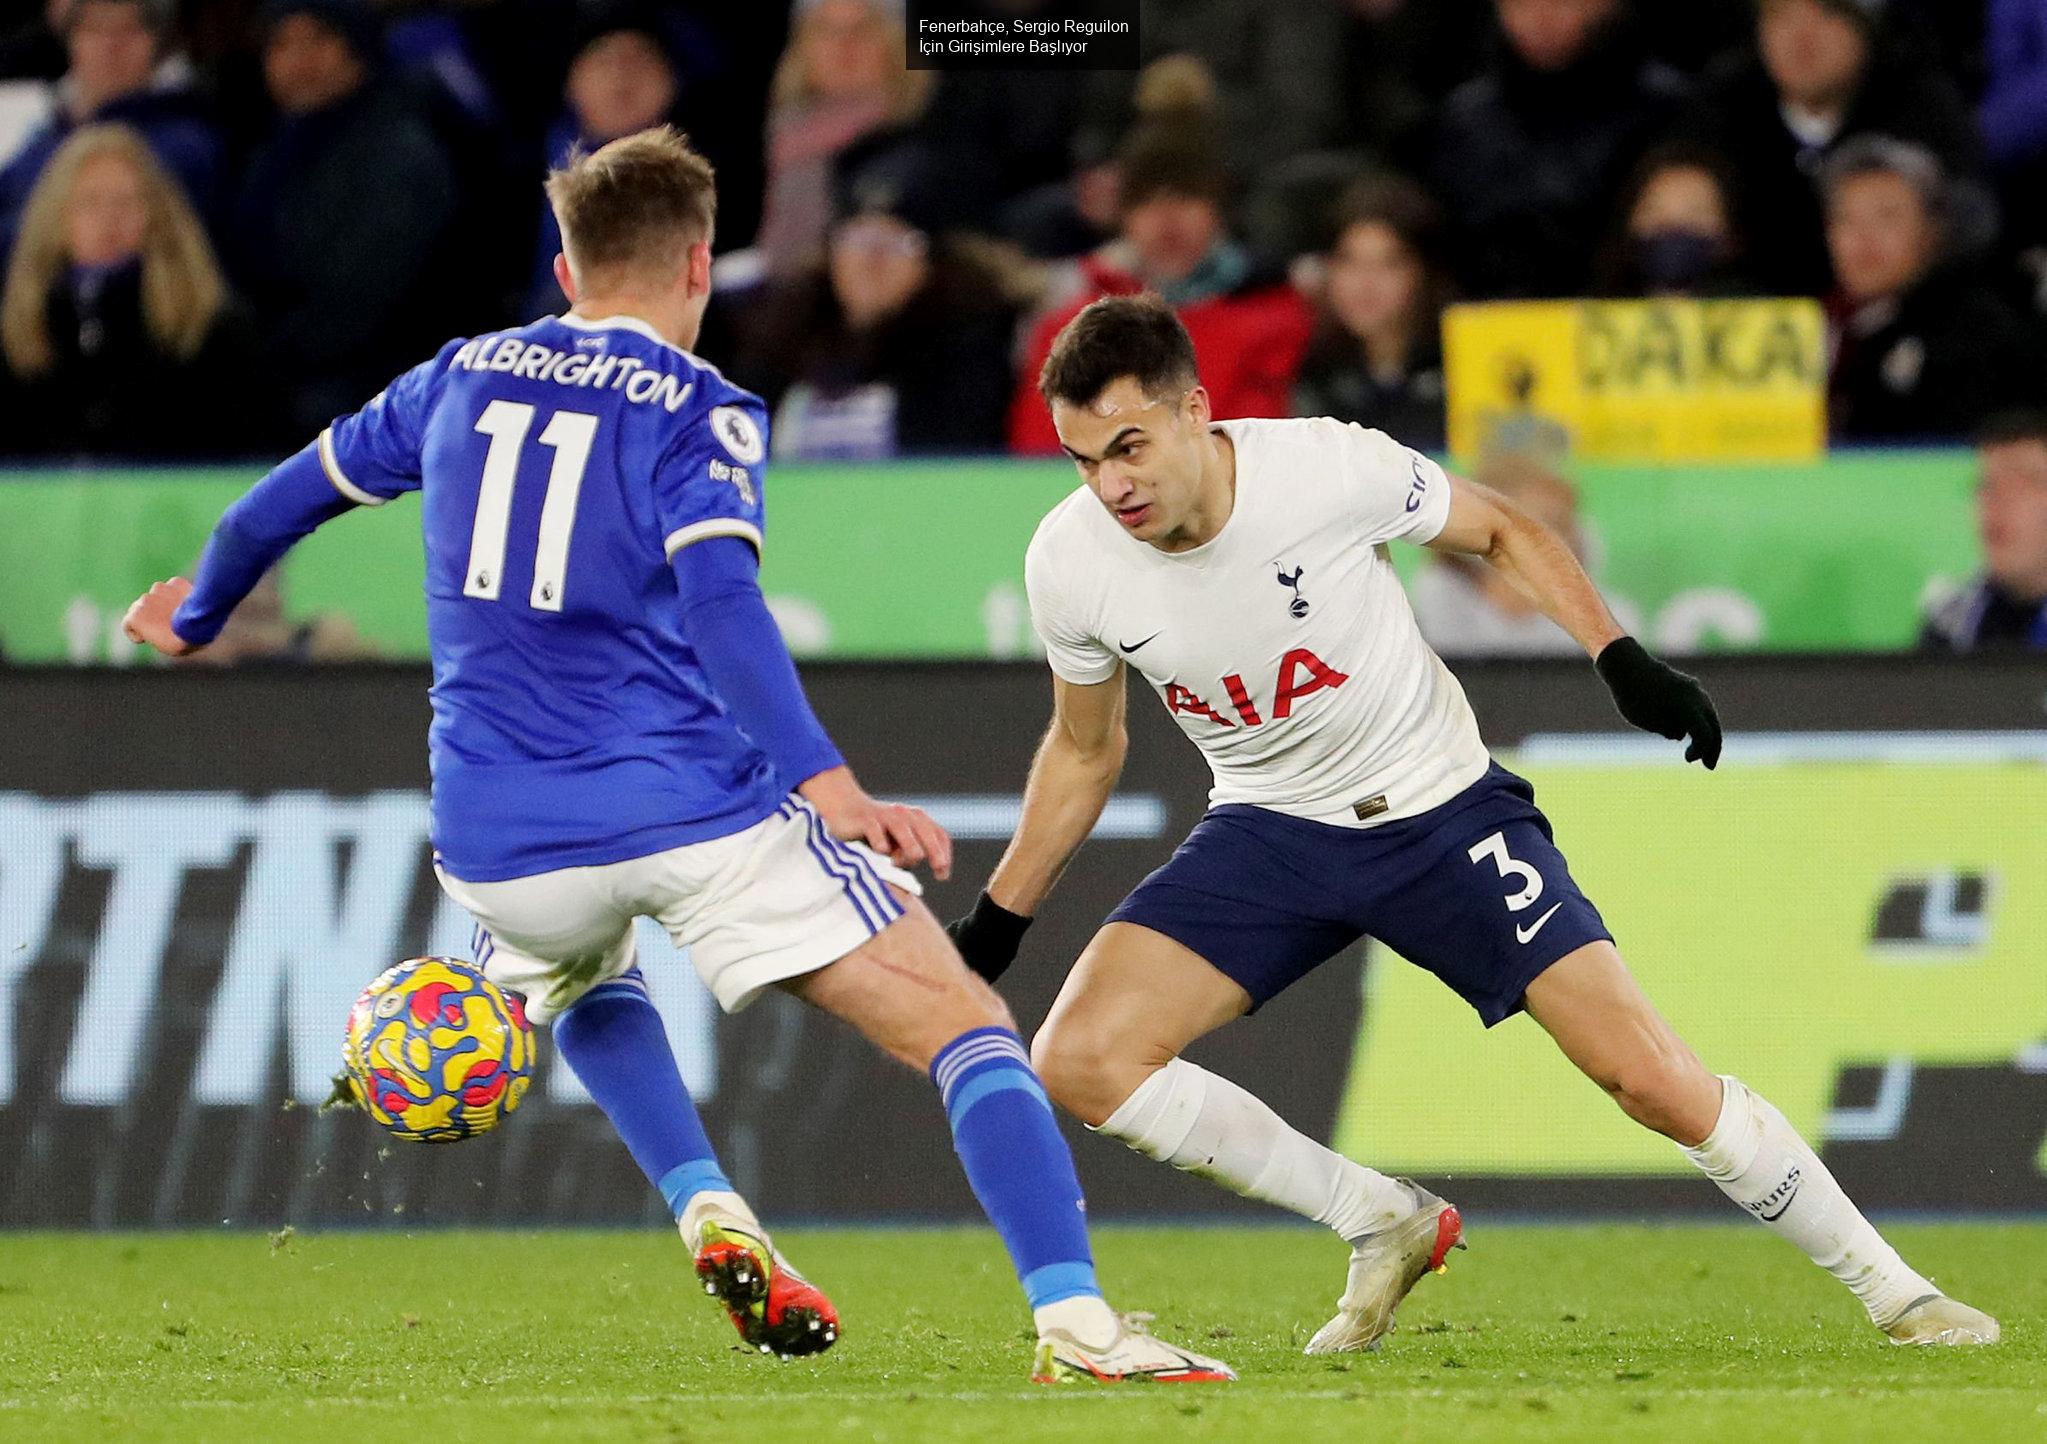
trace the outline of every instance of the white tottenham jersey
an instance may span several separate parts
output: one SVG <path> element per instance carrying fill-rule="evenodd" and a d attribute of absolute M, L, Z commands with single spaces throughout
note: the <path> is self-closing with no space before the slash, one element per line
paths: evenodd
<path fill-rule="evenodd" d="M 1123 660 L 1144 675 L 1213 768 L 1212 804 L 1249 804 L 1325 823 L 1356 827 L 1418 814 L 1449 799 L 1483 775 L 1489 759 L 1462 688 L 1424 641 L 1383 543 L 1430 541 L 1447 523 L 1449 479 L 1436 464 L 1379 432 L 1328 419 L 1234 420 L 1215 425 L 1236 447 L 1234 509 L 1217 536 L 1193 550 L 1170 555 L 1129 536 L 1085 485 L 1065 499 L 1041 522 L 1027 554 L 1026 573 L 1031 610 L 1056 675 L 1075 684 L 1101 684 Z"/>

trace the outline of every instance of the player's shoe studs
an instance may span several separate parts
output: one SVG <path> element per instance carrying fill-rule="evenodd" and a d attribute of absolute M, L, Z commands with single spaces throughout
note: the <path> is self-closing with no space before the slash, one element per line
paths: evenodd
<path fill-rule="evenodd" d="M 1377 1349 L 1394 1327 L 1394 1311 L 1424 1273 L 1447 1273 L 1447 1254 L 1454 1248 L 1466 1248 L 1459 1210 L 1409 1180 L 1402 1180 L 1419 1204 L 1415 1213 L 1354 1246 L 1339 1312 L 1309 1340 L 1305 1353 L 1320 1354 Z"/>
<path fill-rule="evenodd" d="M 696 1272 L 707 1294 L 718 1300 L 747 1346 L 786 1359 L 823 1352 L 837 1340 L 840 1325 L 834 1307 L 825 1295 L 788 1265 L 754 1223 L 707 1211 L 701 1219 L 684 1219 L 684 1233 L 694 1250 Z"/>
<path fill-rule="evenodd" d="M 1237 1375 L 1227 1364 L 1161 1340 L 1148 1332 L 1149 1314 L 1122 1314 L 1118 1334 L 1104 1345 L 1090 1345 L 1063 1328 L 1048 1331 L 1039 1338 L 1031 1382 L 1038 1384 L 1084 1383 L 1201 1383 L 1234 1381 Z"/>
<path fill-rule="evenodd" d="M 1955 1299 L 1936 1294 L 1915 1302 L 1883 1329 L 1893 1344 L 1929 1347 L 1990 1345 L 1999 1342 L 2001 1329 L 1996 1319 Z"/>

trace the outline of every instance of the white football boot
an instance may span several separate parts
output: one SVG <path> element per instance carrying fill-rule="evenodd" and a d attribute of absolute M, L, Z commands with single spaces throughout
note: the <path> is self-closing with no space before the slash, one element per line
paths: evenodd
<path fill-rule="evenodd" d="M 1237 1376 L 1229 1365 L 1161 1340 L 1148 1332 L 1149 1314 L 1119 1315 L 1116 1335 L 1099 1345 L 1084 1341 L 1066 1329 L 1049 1329 L 1040 1335 L 1031 1382 L 1039 1384 L 1151 1382 L 1165 1383 L 1233 1382 Z"/>
<path fill-rule="evenodd" d="M 1399 1179 L 1416 1200 L 1416 1212 L 1354 1245 L 1338 1313 L 1314 1334 L 1304 1351 L 1311 1355 L 1376 1349 L 1394 1328 L 1394 1311 L 1425 1272 L 1447 1273 L 1446 1254 L 1453 1248 L 1465 1248 L 1459 1210 L 1411 1181 Z"/>
<path fill-rule="evenodd" d="M 1996 1344 L 2002 1336 L 1998 1320 L 1983 1312 L 1944 1295 L 1934 1294 L 1913 1303 L 1882 1329 L 1894 1344 L 1926 1347 L 1945 1346 L 1976 1346 Z"/>

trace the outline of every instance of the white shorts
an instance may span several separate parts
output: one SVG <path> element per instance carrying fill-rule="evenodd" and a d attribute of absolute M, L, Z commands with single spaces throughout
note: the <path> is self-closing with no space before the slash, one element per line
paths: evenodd
<path fill-rule="evenodd" d="M 572 867 L 503 881 L 469 883 L 437 870 L 443 889 L 481 924 L 476 959 L 493 982 L 524 994 L 528 1017 L 546 1023 L 591 989 L 626 973 L 634 964 L 633 925 L 638 916 L 654 917 L 690 955 L 702 980 L 727 1012 L 737 1012 L 776 982 L 819 970 L 858 948 L 904 912 L 889 886 L 920 895 L 917 879 L 865 846 L 832 837 L 811 805 L 792 795 L 775 814 L 738 833 L 611 864 Z"/>

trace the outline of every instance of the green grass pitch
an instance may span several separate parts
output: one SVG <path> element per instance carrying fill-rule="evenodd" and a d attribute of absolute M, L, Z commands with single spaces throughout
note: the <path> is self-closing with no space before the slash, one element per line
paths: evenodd
<path fill-rule="evenodd" d="M 1478 1220 L 1448 1276 L 1423 1280 L 1382 1354 L 1326 1359 L 1299 1352 L 1341 1288 L 1342 1247 L 1308 1229 L 1101 1229 L 1098 1262 L 1119 1307 L 1155 1311 L 1157 1331 L 1230 1359 L 1245 1376 L 1237 1386 L 1030 1388 L 1027 1322 L 1001 1250 L 987 1231 L 788 1231 L 783 1246 L 836 1297 L 846 1324 L 842 1342 L 819 1360 L 785 1363 L 748 1355 L 696 1287 L 674 1236 L 640 1232 L 47 1235 L 0 1233 L 0 1440 L 391 1440 L 1057 1440 L 1681 1440 L 2047 1439 L 2047 1224 L 1899 1226 L 1893 1237 L 1922 1270 L 2003 1319 L 2007 1340 L 1995 1350 L 1905 1351 L 1882 1342 L 1844 1292 L 1779 1242 L 1752 1227 L 1491 1227 Z"/>

